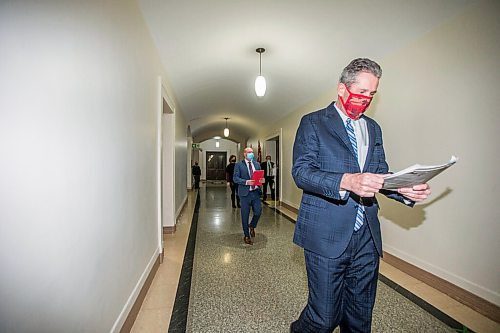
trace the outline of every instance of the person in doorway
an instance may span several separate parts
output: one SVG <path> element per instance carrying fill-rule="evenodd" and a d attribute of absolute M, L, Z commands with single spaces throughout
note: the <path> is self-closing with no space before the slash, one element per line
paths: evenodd
<path fill-rule="evenodd" d="M 308 302 L 298 319 L 290 325 L 290 332 L 331 332 L 339 325 L 341 332 L 371 332 L 372 311 L 374 306 L 379 265 L 379 259 L 382 254 L 381 232 L 378 217 L 379 204 L 374 194 L 379 193 L 410 206 L 427 198 L 430 194 L 430 188 L 426 183 L 391 191 L 383 189 L 384 176 L 388 171 L 383 145 L 381 128 L 375 121 L 364 114 L 377 90 L 382 71 L 378 64 L 366 58 L 354 59 L 343 71 L 336 89 L 338 100 L 322 110 L 305 115 L 301 120 L 294 143 L 292 175 L 296 184 L 303 192 L 294 235 L 294 243 L 304 248 L 304 252 L 309 291 Z"/>
<path fill-rule="evenodd" d="M 244 242 L 249 245 L 253 245 L 253 241 L 250 239 L 255 237 L 255 230 L 262 211 L 262 208 L 260 199 L 261 193 L 261 188 L 255 184 L 255 181 L 251 179 L 255 170 L 260 170 L 260 164 L 254 160 L 253 148 L 245 148 L 244 153 L 244 160 L 236 164 L 234 169 L 233 180 L 238 186 L 238 194 L 240 198 L 241 208 L 242 225 L 244 236 Z M 251 208 L 253 211 L 253 216 L 250 225 L 248 222 Z M 260 182 L 264 182 L 263 177 Z"/>
<path fill-rule="evenodd" d="M 264 170 L 264 177 L 265 181 L 263 185 L 263 201 L 267 200 L 267 187 L 269 186 L 271 194 L 271 198 L 274 202 L 275 198 L 274 176 L 274 162 L 271 161 L 271 156 L 267 155 L 265 161 L 261 163 L 261 169 Z"/>
<path fill-rule="evenodd" d="M 196 163 L 192 166 L 192 174 L 194 178 L 195 182 L 194 185 L 194 189 L 198 189 L 200 188 L 199 186 L 201 174 L 201 169 L 198 164 L 198 162 L 194 162 Z"/>
<path fill-rule="evenodd" d="M 240 208 L 240 200 L 239 196 L 237 192 L 238 188 L 238 184 L 234 183 L 233 177 L 234 173 L 234 170 L 236 162 L 236 157 L 235 155 L 231 155 L 229 159 L 229 164 L 227 165 L 225 170 L 226 174 L 226 181 L 229 183 L 231 191 L 231 195 L 232 207 L 236 209 L 236 204 L 237 202 L 237 207 Z"/>

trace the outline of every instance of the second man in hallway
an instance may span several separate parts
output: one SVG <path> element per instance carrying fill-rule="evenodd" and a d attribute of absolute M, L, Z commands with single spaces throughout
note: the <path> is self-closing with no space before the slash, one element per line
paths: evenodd
<path fill-rule="evenodd" d="M 199 166 L 197 161 L 196 160 L 195 165 L 192 166 L 192 174 L 194 178 L 195 183 L 194 184 L 194 189 L 198 189 L 200 188 L 199 186 L 201 174 L 201 169 Z"/>
<path fill-rule="evenodd" d="M 238 184 L 238 194 L 240 198 L 242 222 L 242 226 L 244 235 L 244 242 L 249 245 L 253 244 L 251 237 L 255 237 L 255 230 L 262 211 L 261 202 L 260 203 L 261 190 L 260 186 L 255 186 L 254 180 L 251 180 L 253 174 L 255 170 L 260 170 L 260 164 L 254 161 L 253 148 L 245 148 L 244 153 L 244 160 L 235 165 L 233 179 L 234 183 Z M 250 208 L 253 210 L 253 216 L 249 225 Z M 265 180 L 261 179 L 261 183 Z"/>
<path fill-rule="evenodd" d="M 233 177 L 234 173 L 234 169 L 236 164 L 236 157 L 235 155 L 231 155 L 229 159 L 230 163 L 227 165 L 225 170 L 226 172 L 226 181 L 229 183 L 231 191 L 231 195 L 232 207 L 236 209 L 236 201 L 237 203 L 237 207 L 240 208 L 240 199 L 238 193 L 237 194 L 238 188 L 238 184 L 234 183 Z"/>
<path fill-rule="evenodd" d="M 274 202 L 275 198 L 274 171 L 274 162 L 271 161 L 271 156 L 267 155 L 265 161 L 261 163 L 261 167 L 264 171 L 265 182 L 263 188 L 263 201 L 267 200 L 267 187 L 269 186 L 271 193 L 271 198 Z"/>

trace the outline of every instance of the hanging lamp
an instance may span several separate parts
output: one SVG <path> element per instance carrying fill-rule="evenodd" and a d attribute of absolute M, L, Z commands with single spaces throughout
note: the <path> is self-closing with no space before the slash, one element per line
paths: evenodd
<path fill-rule="evenodd" d="M 223 132 L 224 136 L 224 137 L 228 137 L 229 135 L 229 129 L 227 124 L 227 120 L 230 118 L 226 117 L 224 118 L 226 121 L 226 125 Z"/>
<path fill-rule="evenodd" d="M 255 92 L 258 97 L 262 97 L 265 95 L 266 89 L 266 81 L 261 72 L 262 64 L 261 58 L 262 54 L 266 50 L 263 48 L 257 48 L 256 51 L 259 55 L 260 62 L 259 71 L 259 77 L 258 75 L 255 81 Z"/>

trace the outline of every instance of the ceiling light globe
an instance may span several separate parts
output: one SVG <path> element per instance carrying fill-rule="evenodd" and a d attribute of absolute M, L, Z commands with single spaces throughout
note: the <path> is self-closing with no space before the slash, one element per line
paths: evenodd
<path fill-rule="evenodd" d="M 266 89 L 266 81 L 264 77 L 260 75 L 256 78 L 255 83 L 255 90 L 256 94 L 258 97 L 262 97 L 265 95 Z"/>
<path fill-rule="evenodd" d="M 227 137 L 229 136 L 229 128 L 226 127 L 223 132 L 224 136 Z"/>

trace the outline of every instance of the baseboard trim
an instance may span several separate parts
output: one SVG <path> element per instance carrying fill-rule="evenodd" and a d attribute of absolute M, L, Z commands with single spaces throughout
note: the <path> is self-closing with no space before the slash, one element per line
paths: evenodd
<path fill-rule="evenodd" d="M 122 333 L 126 333 L 130 332 L 141 307 L 148 290 L 159 267 L 160 259 L 159 251 L 157 248 L 133 290 L 122 310 L 119 316 L 115 322 L 110 332 L 115 333 L 119 332 Z"/>
<path fill-rule="evenodd" d="M 182 214 L 181 214 L 184 209 L 185 208 L 188 201 L 188 197 L 187 194 L 184 198 L 183 202 L 179 208 L 176 213 L 175 218 L 176 223 Z M 163 229 L 163 233 L 166 234 L 174 234 L 176 231 L 176 225 L 172 226 L 164 226 Z"/>
<path fill-rule="evenodd" d="M 383 260 L 394 267 L 419 280 L 447 295 L 470 308 L 496 322 L 500 324 L 500 307 L 472 293 L 449 282 L 439 277 L 386 252 L 384 252 Z"/>
<path fill-rule="evenodd" d="M 178 209 L 175 216 L 176 218 L 176 224 L 177 222 L 177 221 L 187 202 L 187 197 L 188 199 L 187 193 L 184 198 L 182 203 Z"/>
<path fill-rule="evenodd" d="M 287 209 L 295 213 L 296 214 L 298 214 L 298 209 L 282 201 L 280 202 L 281 206 L 282 206 Z"/>
<path fill-rule="evenodd" d="M 462 324 L 426 301 L 419 297 L 385 276 L 379 272 L 379 281 L 383 282 L 387 286 L 391 288 L 396 292 L 403 296 L 445 324 L 452 328 L 457 332 L 464 332 L 465 325 Z M 466 331 L 469 332 L 473 331 Z"/>
<path fill-rule="evenodd" d="M 163 229 L 163 233 L 166 234 L 174 234 L 176 231 L 176 227 L 175 225 L 173 226 L 164 226 Z"/>

